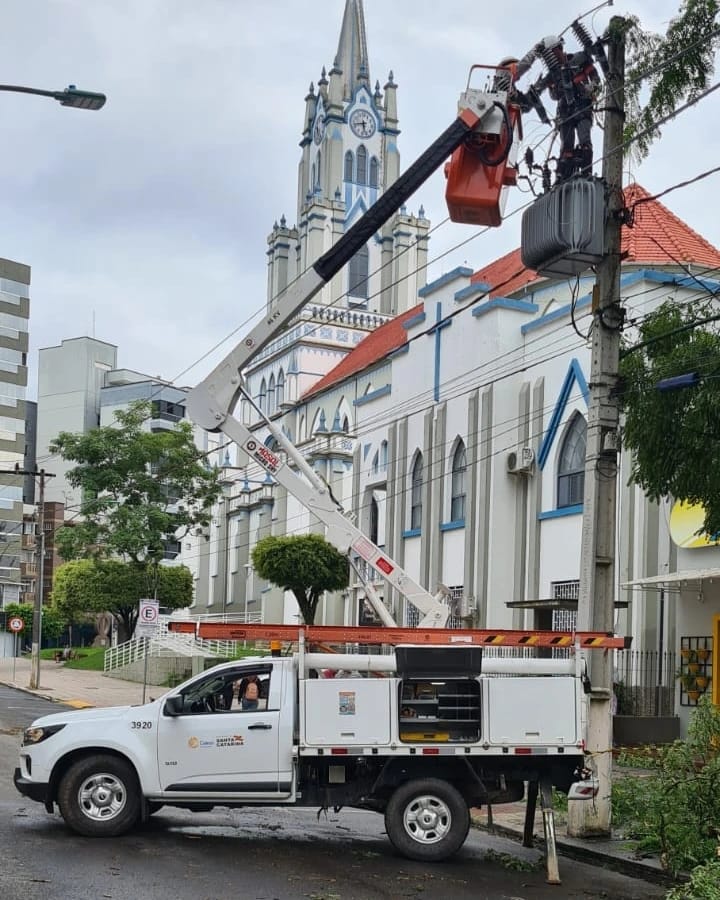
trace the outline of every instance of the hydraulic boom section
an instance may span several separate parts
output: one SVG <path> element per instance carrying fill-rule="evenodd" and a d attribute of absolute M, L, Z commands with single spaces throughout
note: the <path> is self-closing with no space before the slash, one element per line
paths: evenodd
<path fill-rule="evenodd" d="M 342 552 L 353 551 L 422 613 L 421 627 L 444 627 L 449 614 L 447 604 L 434 597 L 391 560 L 350 521 L 297 449 L 272 423 L 265 421 L 300 475 L 260 441 L 251 428 L 231 415 L 243 389 L 242 371 L 343 267 L 464 141 L 487 130 L 497 130 L 499 118 L 499 94 L 474 91 L 463 94 L 457 118 L 340 239 L 273 302 L 263 320 L 189 393 L 186 403 L 188 416 L 207 431 L 222 431 L 325 525 L 327 539 Z M 386 627 L 396 625 L 381 599 L 367 582 L 367 598 Z"/>

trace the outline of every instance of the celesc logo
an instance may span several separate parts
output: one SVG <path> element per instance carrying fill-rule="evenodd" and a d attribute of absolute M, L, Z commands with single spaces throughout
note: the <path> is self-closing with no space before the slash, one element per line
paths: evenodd
<path fill-rule="evenodd" d="M 260 443 L 254 439 L 248 439 L 243 446 L 243 449 L 267 471 L 271 474 L 275 474 L 279 469 L 281 465 L 281 461 L 279 457 L 267 448 L 264 444 Z"/>

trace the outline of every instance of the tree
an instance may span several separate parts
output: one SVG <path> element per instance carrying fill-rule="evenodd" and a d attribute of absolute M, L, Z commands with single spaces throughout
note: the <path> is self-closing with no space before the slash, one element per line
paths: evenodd
<path fill-rule="evenodd" d="M 132 636 L 137 621 L 138 601 L 148 597 L 146 589 L 147 581 L 143 569 L 132 563 L 115 560 L 97 560 L 83 559 L 65 563 L 57 569 L 54 578 L 52 596 L 54 610 L 66 618 L 73 621 L 87 612 L 109 612 L 118 619 L 120 627 L 120 640 L 126 640 Z M 193 580 L 191 571 L 185 566 L 159 566 L 157 573 L 157 600 L 161 606 L 173 609 L 186 607 L 192 602 Z"/>
<path fill-rule="evenodd" d="M 679 307 L 674 301 L 668 301 L 646 316 L 640 329 L 640 338 L 634 347 L 626 348 L 620 371 L 624 388 L 621 399 L 625 419 L 622 431 L 623 446 L 632 452 L 631 481 L 640 486 L 650 498 L 657 501 L 668 496 L 703 506 L 706 514 L 704 529 L 710 535 L 720 533 L 720 377 L 720 337 L 716 307 L 710 299 Z M 658 382 L 693 372 L 692 384 L 684 389 L 659 390 Z"/>
<path fill-rule="evenodd" d="M 675 17 L 670 22 L 664 36 L 642 30 L 637 19 L 631 17 L 626 37 L 628 52 L 625 88 L 627 120 L 626 139 L 633 142 L 637 154 L 641 159 L 648 154 L 651 143 L 661 134 L 655 122 L 674 112 L 682 103 L 695 100 L 705 91 L 714 72 L 714 55 L 720 41 L 720 29 L 717 24 L 718 0 L 683 0 Z"/>
<path fill-rule="evenodd" d="M 49 606 L 42 606 L 42 633 L 44 638 L 58 639 L 67 626 L 67 618 L 59 611 Z M 16 603 L 8 603 L 3 608 L 7 621 L 14 616 L 18 616 L 24 620 L 24 628 L 19 634 L 24 637 L 32 635 L 34 608 L 32 604 Z"/>
<path fill-rule="evenodd" d="M 140 596 L 153 597 L 157 588 L 166 542 L 183 538 L 192 527 L 208 526 L 212 506 L 221 491 L 216 470 L 207 468 L 204 455 L 194 444 L 191 424 L 180 421 L 173 429 L 153 433 L 145 426 L 152 413 L 151 402 L 138 402 L 116 413 L 116 423 L 79 434 L 61 432 L 51 445 L 51 452 L 77 464 L 66 475 L 70 484 L 82 490 L 78 520 L 57 530 L 56 543 L 63 559 L 119 559 L 128 562 L 144 575 L 146 583 Z"/>
<path fill-rule="evenodd" d="M 253 566 L 260 576 L 287 591 L 291 591 L 296 598 L 305 624 L 312 625 L 322 592 L 340 590 L 349 584 L 349 568 L 347 558 L 318 534 L 288 536 L 269 536 L 260 540 L 252 551 Z"/>

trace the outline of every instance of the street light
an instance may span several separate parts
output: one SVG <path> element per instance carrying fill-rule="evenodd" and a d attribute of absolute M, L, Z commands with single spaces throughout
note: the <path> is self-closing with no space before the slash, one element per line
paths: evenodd
<path fill-rule="evenodd" d="M 23 93 L 49 97 L 58 101 L 62 105 L 81 109 L 100 110 L 106 101 L 106 96 L 101 93 L 80 90 L 74 85 L 69 85 L 64 91 L 53 91 L 14 85 L 0 85 L 0 91 Z"/>

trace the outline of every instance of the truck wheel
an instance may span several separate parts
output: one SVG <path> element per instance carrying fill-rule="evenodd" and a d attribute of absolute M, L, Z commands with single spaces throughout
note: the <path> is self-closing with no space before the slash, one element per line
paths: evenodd
<path fill-rule="evenodd" d="M 60 781 L 57 798 L 60 811 L 67 825 L 77 833 L 91 837 L 109 837 L 126 833 L 138 822 L 140 814 L 140 801 L 138 779 L 132 766 L 124 760 L 111 755 L 98 755 L 81 759 L 71 765 Z"/>
<path fill-rule="evenodd" d="M 388 836 L 394 847 L 405 856 L 411 859 L 430 862 L 444 860 L 457 852 L 466 840 L 470 825 L 470 816 L 467 804 L 457 789 L 447 782 L 438 779 L 428 778 L 408 782 L 399 787 L 391 797 L 385 812 L 385 823 Z"/>

